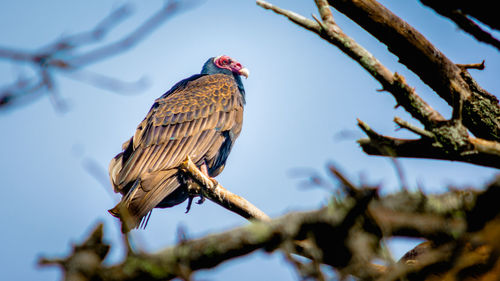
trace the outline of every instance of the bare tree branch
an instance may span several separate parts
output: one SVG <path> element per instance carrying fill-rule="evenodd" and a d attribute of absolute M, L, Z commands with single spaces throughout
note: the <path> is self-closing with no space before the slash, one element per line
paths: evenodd
<path fill-rule="evenodd" d="M 484 139 L 500 141 L 500 108 L 497 98 L 481 88 L 467 72 L 452 62 L 421 34 L 407 23 L 380 4 L 374 0 L 353 1 L 349 0 L 329 0 L 329 4 L 350 18 L 386 45 L 390 51 L 399 57 L 400 62 L 406 66 L 416 74 L 452 107 L 457 99 L 464 99 L 464 125 L 475 135 Z"/>
<path fill-rule="evenodd" d="M 483 29 L 471 19 L 468 17 L 470 15 L 498 30 L 500 30 L 500 24 L 496 18 L 491 16 L 491 12 L 495 7 L 495 3 L 487 1 L 477 2 L 473 3 L 472 5 L 466 1 L 441 1 L 419 0 L 425 5 L 430 7 L 443 16 L 452 20 L 459 27 L 466 32 L 470 34 L 479 41 L 489 44 L 500 50 L 500 40 L 494 37 L 488 32 Z"/>
<path fill-rule="evenodd" d="M 215 203 L 249 220 L 270 221 L 270 217 L 245 199 L 229 191 L 223 187 L 214 179 L 209 178 L 199 170 L 188 156 L 187 159 L 181 164 L 180 169 L 190 177 L 196 181 L 199 185 L 190 186 L 190 193 L 200 195 L 209 199 Z"/>
<path fill-rule="evenodd" d="M 452 151 L 443 149 L 443 145 L 437 137 L 431 138 L 427 137 L 419 139 L 402 139 L 385 136 L 378 134 L 362 121 L 358 120 L 359 127 L 368 135 L 369 139 L 360 139 L 358 142 L 365 153 L 372 155 L 395 157 L 424 158 L 457 161 L 465 162 L 478 165 L 490 167 L 500 168 L 500 145 L 496 142 L 489 141 L 476 138 L 468 137 L 463 145 L 470 148 L 464 151 L 456 150 Z"/>
<path fill-rule="evenodd" d="M 314 17 L 315 22 L 289 11 L 277 7 L 262 1 L 257 1 L 258 5 L 287 17 L 297 24 L 310 30 L 337 47 L 356 61 L 378 81 L 382 84 L 383 89 L 391 93 L 402 107 L 423 124 L 425 128 L 421 129 L 399 118 L 395 118 L 395 123 L 423 137 L 419 140 L 404 140 L 382 136 L 374 132 L 365 124 L 360 121 L 360 126 L 371 138 L 358 141 L 368 154 L 396 157 L 412 157 L 442 159 L 467 162 L 487 166 L 498 167 L 500 160 L 498 156 L 498 144 L 487 140 L 497 140 L 500 130 L 500 108 L 495 97 L 481 89 L 468 73 L 466 69 L 473 68 L 482 69 L 485 63 L 475 64 L 457 65 L 451 62 L 418 32 L 384 7 L 373 0 L 354 1 L 346 0 L 331 1 L 315 0 L 316 4 L 321 15 L 321 20 Z M 335 22 L 329 4 L 345 13 L 388 46 L 389 50 L 400 57 L 400 61 L 416 73 L 453 107 L 453 115 L 451 120 L 446 120 L 415 93 L 414 89 L 407 85 L 403 77 L 397 73 L 393 74 L 371 54 L 344 33 Z M 478 135 L 484 136 L 486 140 L 469 138 L 468 129 Z"/>
<path fill-rule="evenodd" d="M 71 65 L 75 65 L 79 67 L 116 55 L 117 51 L 125 51 L 134 46 L 176 13 L 179 11 L 179 2 L 175 1 L 167 1 L 164 7 L 125 37 L 115 42 L 80 55 L 68 60 Z"/>
<path fill-rule="evenodd" d="M 398 105 L 402 105 L 412 116 L 427 126 L 431 126 L 434 122 L 446 120 L 440 114 L 418 96 L 414 89 L 407 85 L 403 77 L 397 73 L 393 73 L 378 61 L 373 55 L 344 33 L 334 21 L 326 1 L 317 1 L 318 6 L 323 18 L 328 19 L 328 23 L 322 25 L 297 14 L 280 8 L 260 0 L 256 3 L 262 7 L 268 9 L 285 16 L 295 23 L 317 34 L 322 38 L 334 45 L 356 61 L 378 81 L 381 83 L 383 89 L 391 93 L 394 97 Z"/>
<path fill-rule="evenodd" d="M 0 46 L 0 58 L 15 63 L 23 62 L 29 64 L 36 74 L 29 78 L 20 79 L 0 90 L 0 109 L 17 104 L 24 104 L 46 93 L 52 94 L 52 98 L 59 104 L 59 99 L 54 93 L 57 74 L 62 73 L 93 85 L 117 92 L 135 90 L 143 83 L 128 83 L 106 76 L 88 72 L 84 73 L 78 73 L 83 69 L 91 64 L 121 53 L 131 48 L 143 40 L 156 29 L 182 9 L 186 8 L 189 4 L 182 4 L 174 0 L 166 1 L 165 6 L 130 33 L 114 43 L 104 45 L 83 53 L 78 51 L 84 46 L 101 42 L 112 29 L 129 16 L 131 12 L 129 5 L 124 5 L 111 12 L 108 16 L 96 25 L 92 30 L 63 37 L 33 52 L 17 50 Z"/>

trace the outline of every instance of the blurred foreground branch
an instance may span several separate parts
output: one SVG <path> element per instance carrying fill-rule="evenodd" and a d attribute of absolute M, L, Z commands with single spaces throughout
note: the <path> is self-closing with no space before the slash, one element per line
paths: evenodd
<path fill-rule="evenodd" d="M 113 11 L 90 31 L 64 36 L 45 46 L 33 52 L 8 48 L 0 46 L 0 59 L 7 60 L 15 64 L 28 64 L 32 69 L 34 74 L 28 77 L 22 75 L 11 84 L 0 88 L 0 110 L 20 104 L 24 104 L 48 93 L 55 102 L 56 108 L 60 109 L 61 101 L 58 96 L 56 79 L 58 74 L 65 74 L 70 78 L 82 81 L 98 87 L 117 92 L 124 92 L 136 90 L 143 87 L 144 81 L 140 80 L 132 83 L 122 81 L 117 79 L 83 70 L 89 65 L 106 59 L 119 54 L 131 48 L 143 40 L 151 33 L 183 8 L 183 4 L 174 0 L 164 2 L 165 6 L 143 22 L 134 30 L 117 41 L 108 44 L 104 43 L 90 50 L 81 51 L 82 48 L 86 48 L 90 45 L 102 42 L 113 29 L 131 15 L 131 7 L 125 4 Z"/>
<path fill-rule="evenodd" d="M 450 280 L 458 280 L 456 276 L 488 276 L 500 265 L 497 258 L 500 248 L 497 237 L 500 233 L 500 208 L 496 201 L 500 194 L 500 176 L 483 193 L 476 190 L 452 191 L 439 195 L 428 195 L 405 192 L 379 197 L 374 187 L 359 187 L 352 185 L 351 195 L 345 193 L 343 198 L 334 198 L 328 206 L 310 212 L 293 212 L 270 221 L 257 221 L 246 226 L 196 239 L 181 241 L 176 245 L 154 253 L 137 253 L 130 251 L 122 262 L 112 265 L 102 264 L 110 247 L 102 239 L 102 225 L 98 226 L 82 244 L 74 246 L 70 255 L 65 258 L 52 259 L 42 258 L 39 263 L 43 265 L 59 265 L 64 272 L 66 280 L 167 280 L 179 277 L 188 281 L 192 273 L 201 269 L 212 268 L 225 261 L 245 255 L 261 249 L 270 252 L 278 250 L 288 255 L 301 273 L 318 280 L 324 277 L 321 268 L 312 264 L 325 264 L 337 269 L 340 274 L 356 276 L 362 280 L 397 280 L 407 278 L 411 280 L 424 280 L 433 276 L 449 276 Z M 389 262 L 380 252 L 380 241 L 395 236 L 424 237 L 430 241 L 398 263 Z M 290 254 L 294 253 L 296 240 L 310 240 L 310 255 L 306 261 L 295 260 Z M 369 266 L 375 259 L 386 260 L 386 266 Z M 337 171 L 332 175 L 337 175 L 342 184 L 346 184 L 346 177 Z M 457 262 L 466 258 L 468 262 Z M 311 268 L 315 268 L 316 272 L 310 272 Z"/>

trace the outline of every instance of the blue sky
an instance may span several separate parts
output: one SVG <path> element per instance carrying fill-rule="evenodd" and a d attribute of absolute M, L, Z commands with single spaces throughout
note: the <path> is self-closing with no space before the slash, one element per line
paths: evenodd
<path fill-rule="evenodd" d="M 75 80 L 65 75 L 58 76 L 58 89 L 69 110 L 64 113 L 57 111 L 47 97 L 42 97 L 27 105 L 0 113 L 0 173 L 2 177 L 0 232 L 3 248 L 0 258 L 0 280 L 53 280 L 59 277 L 59 269 L 38 269 L 35 262 L 40 255 L 56 256 L 67 253 L 71 242 L 80 241 L 97 222 L 105 222 L 106 239 L 114 245 L 109 262 L 117 262 L 122 254 L 118 222 L 105 212 L 119 200 L 119 196 L 112 193 L 110 183 L 102 184 L 84 168 L 90 160 L 106 171 L 110 159 L 120 151 L 121 144 L 132 135 L 154 100 L 178 81 L 200 71 L 202 65 L 208 57 L 226 54 L 238 60 L 252 72 L 244 83 L 247 94 L 243 130 L 230 156 L 225 171 L 217 178 L 222 185 L 252 202 L 273 217 L 295 210 L 310 210 L 326 204 L 329 194 L 325 190 L 300 187 L 306 178 L 304 171 L 312 171 L 325 175 L 326 163 L 334 162 L 354 180 L 383 185 L 382 192 L 391 192 L 400 188 L 391 162 L 386 158 L 366 156 L 354 141 L 364 135 L 356 128 L 356 118 L 360 118 L 381 133 L 402 137 L 413 137 L 409 132 L 394 131 L 393 117 L 398 116 L 417 124 L 401 109 L 394 109 L 395 102 L 389 94 L 375 91 L 381 87 L 360 67 L 336 48 L 285 19 L 257 6 L 254 1 L 206 0 L 190 10 L 175 16 L 135 48 L 104 61 L 91 65 L 87 70 L 128 81 L 137 81 L 145 76 L 150 86 L 136 94 L 117 94 Z M 37 1 L 0 1 L 0 46 L 32 50 L 51 42 L 61 36 L 87 30 L 124 1 L 67 1 L 57 0 Z M 486 59 L 486 70 L 470 72 L 482 86 L 492 93 L 499 93 L 500 54 L 492 48 L 476 42 L 453 25 L 416 1 L 393 1 L 381 2 L 416 28 L 456 63 L 475 63 Z M 189 214 L 184 214 L 185 205 L 153 212 L 147 230 L 134 231 L 134 241 L 143 249 L 154 251 L 175 243 L 178 226 L 182 225 L 192 238 L 245 225 L 246 221 L 209 201 L 200 206 L 194 205 Z M 422 187 L 429 192 L 444 191 L 449 184 L 461 186 L 479 186 L 491 179 L 496 170 L 466 164 L 427 160 L 401 159 L 410 188 Z M 259 252 L 195 275 L 204 280 L 296 280 L 295 274 L 280 255 Z M 341 14 L 334 13 L 335 19 L 345 32 L 369 50 L 391 70 L 403 74 L 420 95 L 445 116 L 449 116 L 451 109 L 392 56 L 384 46 Z M 163 1 L 132 1 L 135 14 L 115 30 L 105 42 L 113 42 L 161 7 Z M 307 16 L 316 12 L 313 1 L 296 1 L 274 0 L 274 4 Z M 29 68 L 0 61 L 0 85 L 4 85 L 22 73 L 30 74 Z M 394 242 L 391 246 L 397 258 L 412 245 Z M 335 137 L 345 130 L 352 132 L 348 138 Z"/>

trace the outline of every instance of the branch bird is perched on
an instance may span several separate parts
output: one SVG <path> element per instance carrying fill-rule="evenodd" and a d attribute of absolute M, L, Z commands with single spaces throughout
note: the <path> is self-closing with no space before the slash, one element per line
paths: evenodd
<path fill-rule="evenodd" d="M 210 177 L 214 177 L 221 173 L 233 145 L 241 130 L 245 100 L 245 93 L 240 76 L 248 77 L 249 71 L 240 64 L 226 55 L 208 59 L 204 65 L 201 72 L 177 83 L 168 91 L 155 101 L 146 117 L 139 125 L 134 136 L 122 145 L 123 151 L 113 158 L 109 167 L 109 173 L 115 192 L 120 192 L 123 196 L 121 200 L 110 212 L 113 216 L 119 217 L 126 225 L 125 230 L 147 224 L 146 216 L 155 208 L 168 208 L 181 203 L 189 198 L 191 203 L 192 197 L 187 193 L 189 181 L 178 168 L 188 155 L 196 165 Z"/>

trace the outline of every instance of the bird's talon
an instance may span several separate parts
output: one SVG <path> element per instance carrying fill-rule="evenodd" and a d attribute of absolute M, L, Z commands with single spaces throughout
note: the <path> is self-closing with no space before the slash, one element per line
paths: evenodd
<path fill-rule="evenodd" d="M 218 186 L 219 185 L 217 180 L 213 178 L 210 178 L 211 182 L 212 180 L 213 186 L 214 188 Z"/>
<path fill-rule="evenodd" d="M 200 197 L 200 198 L 196 203 L 200 205 L 205 201 L 205 197 L 201 196 Z"/>
<path fill-rule="evenodd" d="M 188 200 L 188 204 L 185 212 L 186 214 L 190 211 L 192 203 L 194 197 L 193 196 L 189 196 Z"/>

